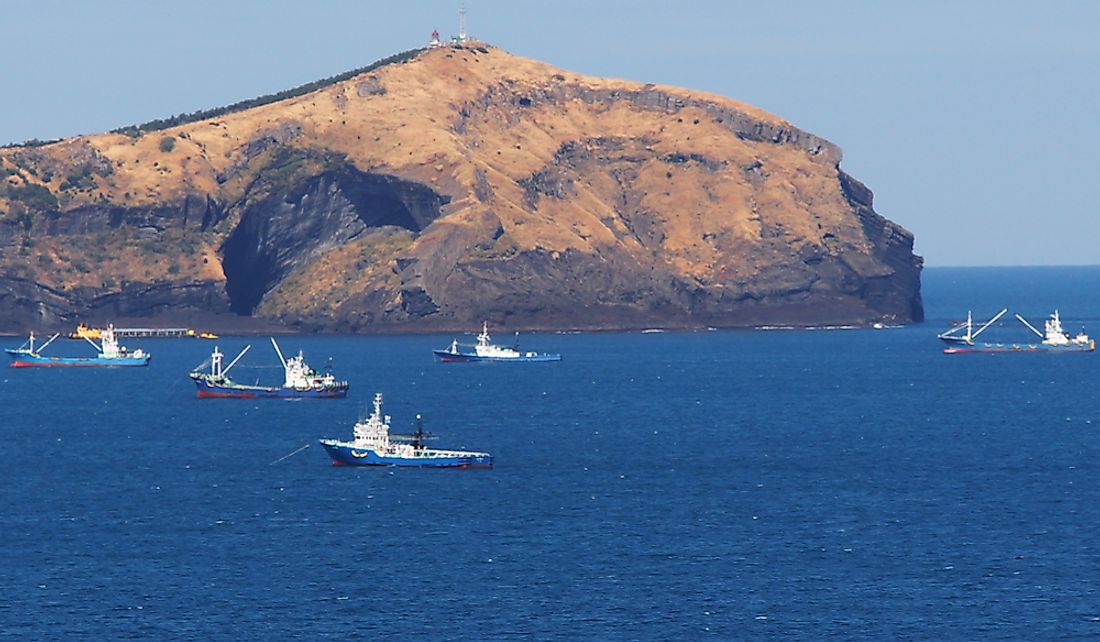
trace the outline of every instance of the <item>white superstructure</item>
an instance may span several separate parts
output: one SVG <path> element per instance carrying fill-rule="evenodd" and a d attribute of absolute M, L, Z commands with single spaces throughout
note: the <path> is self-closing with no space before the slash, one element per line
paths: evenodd
<path fill-rule="evenodd" d="M 1017 314 L 1017 318 L 1034 333 L 1042 338 L 1042 344 L 1052 346 L 1086 346 L 1090 344 L 1090 338 L 1082 329 L 1076 336 L 1072 336 L 1063 329 L 1058 310 L 1055 310 L 1045 322 L 1044 327 L 1045 332 L 1040 332 L 1022 317 Z"/>
<path fill-rule="evenodd" d="M 300 350 L 297 356 L 285 359 L 275 339 L 272 336 L 271 341 L 284 368 L 285 378 L 283 387 L 303 390 L 314 388 L 327 388 L 335 386 L 337 382 L 332 372 L 322 374 L 317 372 L 304 361 L 304 353 Z"/>
<path fill-rule="evenodd" d="M 376 393 L 373 403 L 373 413 L 365 420 L 360 420 L 355 424 L 353 441 L 341 442 L 334 440 L 321 440 L 330 444 L 371 451 L 380 458 L 417 459 L 469 457 L 489 457 L 488 453 L 431 449 L 424 447 L 423 440 L 432 436 L 425 435 L 419 427 L 416 434 L 395 436 L 402 441 L 391 441 L 390 428 L 391 417 L 382 413 L 382 393 Z"/>
<path fill-rule="evenodd" d="M 477 344 L 474 346 L 476 355 L 480 357 L 505 358 L 519 358 L 522 354 L 513 347 L 495 345 L 491 343 L 491 338 L 487 329 L 487 322 L 483 322 L 483 329 L 477 338 Z"/>
<path fill-rule="evenodd" d="M 143 359 L 148 355 L 140 348 L 131 353 L 125 346 L 120 346 L 115 333 L 113 324 L 108 324 L 106 328 L 100 332 L 101 343 L 97 344 L 86 337 L 82 337 L 97 349 L 100 353 L 101 358 L 108 359 L 117 359 L 124 358 Z"/>

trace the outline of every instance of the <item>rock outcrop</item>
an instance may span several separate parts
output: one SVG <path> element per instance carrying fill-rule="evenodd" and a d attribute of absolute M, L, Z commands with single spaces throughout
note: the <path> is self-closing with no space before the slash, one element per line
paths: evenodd
<path fill-rule="evenodd" d="M 12 330 L 113 317 L 171 317 L 185 311 L 240 315 L 294 328 L 341 331 L 443 330 L 475 327 L 483 318 L 515 328 L 601 328 L 902 323 L 921 320 L 920 258 L 913 254 L 913 235 L 873 211 L 872 191 L 840 169 L 840 148 L 769 113 L 727 98 L 669 87 L 586 77 L 477 44 L 414 52 L 398 61 L 295 97 L 162 129 L 86 136 L 41 146 L 0 149 L 0 302 L 0 328 Z"/>

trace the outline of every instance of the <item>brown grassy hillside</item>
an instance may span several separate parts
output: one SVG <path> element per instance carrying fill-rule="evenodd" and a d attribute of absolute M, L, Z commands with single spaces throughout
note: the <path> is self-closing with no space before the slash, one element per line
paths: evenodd
<path fill-rule="evenodd" d="M 6 326 L 111 315 L 164 315 L 183 308 L 244 314 L 318 329 L 463 328 L 486 317 L 515 326 L 586 327 L 907 321 L 920 318 L 919 267 L 908 232 L 873 213 L 870 191 L 839 170 L 839 148 L 772 115 L 735 100 L 679 88 L 587 77 L 477 43 L 428 51 L 301 96 L 156 131 L 87 135 L 44 146 L 0 149 L 0 297 L 9 301 Z"/>

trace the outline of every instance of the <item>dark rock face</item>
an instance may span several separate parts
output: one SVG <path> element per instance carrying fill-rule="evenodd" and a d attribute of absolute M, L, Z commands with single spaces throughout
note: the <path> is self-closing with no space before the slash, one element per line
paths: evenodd
<path fill-rule="evenodd" d="M 239 223 L 222 247 L 226 287 L 233 312 L 250 315 L 266 293 L 294 269 L 329 249 L 337 247 L 355 238 L 369 227 L 394 226 L 418 232 L 440 216 L 441 209 L 450 199 L 418 183 L 383 174 L 364 173 L 350 165 L 312 177 L 285 192 L 277 192 L 244 206 Z M 416 310 L 428 309 L 419 303 Z"/>
<path fill-rule="evenodd" d="M 462 261 L 441 280 L 418 279 L 413 301 L 417 304 L 404 306 L 405 315 L 389 321 L 424 329 L 474 326 L 485 317 L 516 327 L 541 328 L 634 328 L 661 325 L 669 327 L 791 325 L 868 324 L 879 321 L 906 322 L 920 319 L 919 293 L 898 311 L 892 275 L 862 277 L 840 259 L 830 257 L 813 266 L 783 266 L 763 270 L 751 281 L 738 286 L 714 288 L 642 265 L 626 253 L 611 251 L 596 256 L 577 252 L 551 253 L 530 250 L 504 260 Z M 910 279 L 920 271 L 910 269 Z"/>
<path fill-rule="evenodd" d="M 119 288 L 110 292 L 93 288 L 79 288 L 69 291 L 56 290 L 25 279 L 13 277 L 0 277 L 0 309 L 4 310 L 2 318 L 4 326 L 15 329 L 53 327 L 89 320 L 107 321 L 124 317 L 136 318 L 176 315 L 183 311 L 221 311 L 227 309 L 228 304 L 221 282 L 125 283 Z"/>
<path fill-rule="evenodd" d="M 0 275 L 0 326 L 10 328 L 51 327 L 79 320 L 153 316 L 184 310 L 203 310 L 218 311 L 227 309 L 227 300 L 221 282 L 181 278 L 168 282 L 130 282 L 111 289 L 83 287 L 70 289 L 52 288 L 14 274 Z M 152 238 L 168 230 L 205 231 L 225 217 L 224 208 L 210 197 L 203 195 L 188 195 L 182 202 L 151 207 L 130 208 L 110 205 L 97 205 L 43 213 L 32 230 L 12 221 L 0 226 L 0 241 L 10 246 L 26 234 L 60 239 L 63 245 L 86 236 L 121 229 L 129 231 L 139 237 L 146 235 Z"/>
<path fill-rule="evenodd" d="M 923 307 L 920 290 L 920 276 L 923 260 L 913 253 L 914 238 L 909 232 L 873 211 L 873 192 L 860 182 L 841 171 L 839 175 L 842 190 L 862 224 L 865 234 L 875 246 L 874 256 L 887 268 L 884 274 L 867 278 L 859 291 L 860 298 L 871 308 L 886 316 L 893 315 L 896 321 L 919 322 L 924 320 Z"/>
<path fill-rule="evenodd" d="M 169 204 L 153 207 L 131 208 L 119 206 L 102 205 L 85 206 L 63 211 L 46 212 L 43 229 L 35 231 L 50 236 L 80 236 L 124 227 L 135 229 L 150 228 L 158 231 L 177 230 L 204 231 L 221 221 L 225 215 L 224 208 L 208 195 L 189 195 L 180 203 Z"/>

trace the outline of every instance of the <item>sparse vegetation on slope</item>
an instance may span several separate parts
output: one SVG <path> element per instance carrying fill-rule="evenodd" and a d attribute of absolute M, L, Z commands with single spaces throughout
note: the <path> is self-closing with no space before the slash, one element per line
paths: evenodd
<path fill-rule="evenodd" d="M 231 114 L 301 96 L 391 64 L 400 63 L 410 60 L 423 51 L 422 47 L 399 53 L 377 61 L 368 66 L 346 72 L 276 93 L 245 100 L 223 107 L 200 110 L 187 114 L 181 114 L 151 121 L 137 125 L 124 126 L 110 131 L 118 133 L 136 137 L 149 132 L 158 131 L 181 125 Z"/>

